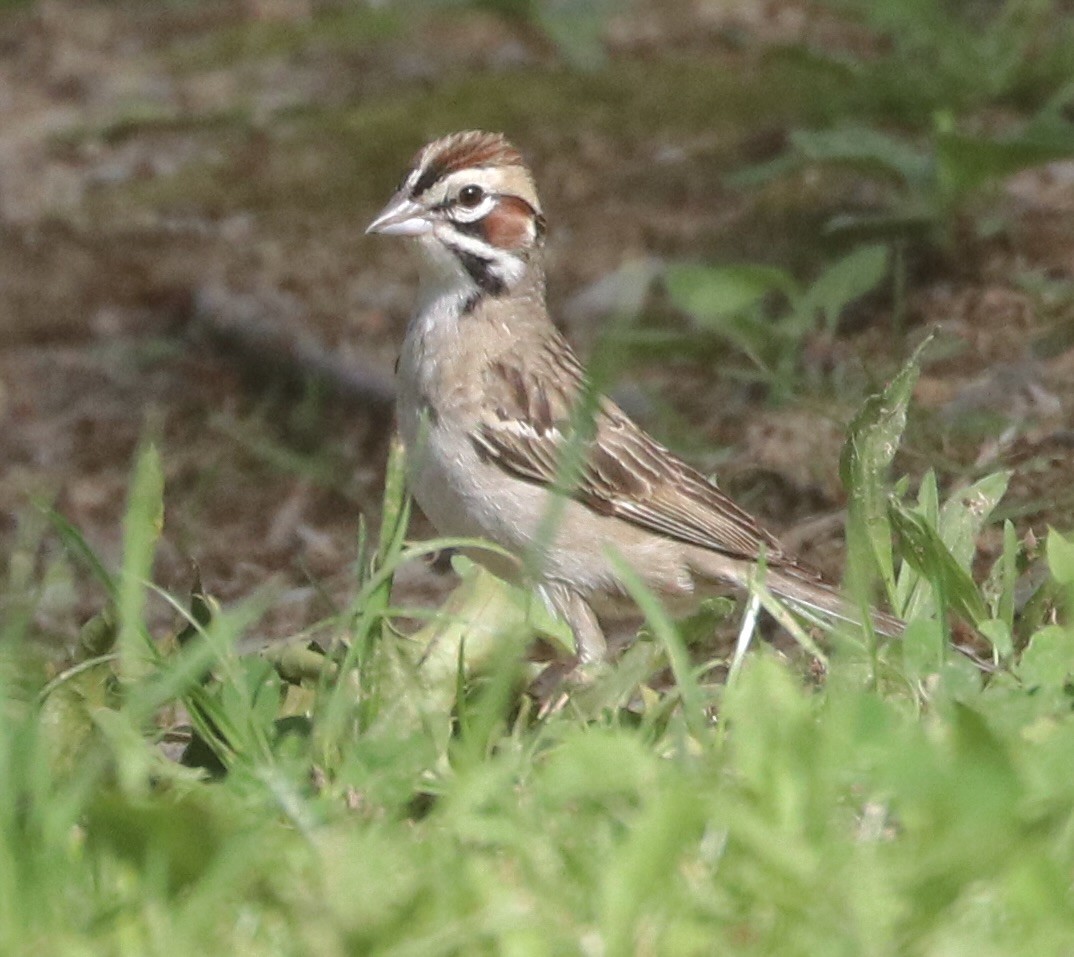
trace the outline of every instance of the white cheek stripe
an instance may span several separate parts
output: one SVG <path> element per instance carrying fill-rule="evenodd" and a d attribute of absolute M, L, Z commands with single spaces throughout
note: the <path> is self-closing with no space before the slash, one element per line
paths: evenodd
<path fill-rule="evenodd" d="M 454 228 L 451 222 L 436 225 L 434 231 L 438 238 L 446 245 L 466 252 L 485 260 L 493 260 L 499 258 L 502 252 L 481 239 L 464 235 Z"/>
<path fill-rule="evenodd" d="M 447 247 L 458 249 L 475 256 L 489 263 L 490 267 L 505 284 L 510 285 L 518 281 L 525 271 L 526 263 L 520 258 L 504 250 L 499 249 L 475 237 L 466 236 L 451 227 L 450 222 L 436 226 L 436 234 Z M 448 238 L 444 238 L 445 232 Z"/>

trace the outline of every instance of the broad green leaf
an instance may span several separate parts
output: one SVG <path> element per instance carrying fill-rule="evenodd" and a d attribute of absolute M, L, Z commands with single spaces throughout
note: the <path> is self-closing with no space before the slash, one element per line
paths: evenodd
<path fill-rule="evenodd" d="M 868 127 L 846 127 L 832 130 L 798 130 L 791 133 L 789 150 L 774 160 L 739 171 L 727 179 L 732 186 L 751 187 L 798 172 L 813 165 L 832 165 L 848 167 L 872 175 L 879 174 L 895 180 L 905 187 L 916 188 L 927 182 L 931 174 L 930 156 L 907 141 Z"/>
<path fill-rule="evenodd" d="M 801 308 L 812 315 L 818 312 L 822 313 L 826 329 L 834 331 L 840 315 L 847 305 L 869 292 L 879 284 L 888 271 L 888 249 L 882 245 L 877 244 L 860 247 L 827 268 L 804 294 Z"/>
<path fill-rule="evenodd" d="M 792 151 L 788 151 L 770 160 L 742 168 L 727 175 L 724 180 L 727 186 L 733 189 L 750 189 L 800 172 L 805 164 L 800 156 Z"/>
<path fill-rule="evenodd" d="M 659 675 L 668 664 L 661 644 L 640 634 L 616 660 L 613 667 L 601 673 L 599 680 L 571 692 L 571 710 L 580 716 L 595 719 L 605 714 L 627 708 L 634 710 L 640 692 L 642 713 L 650 727 L 655 723 L 666 722 L 669 713 L 678 703 L 673 697 L 659 694 L 645 684 L 654 674 Z M 712 637 L 711 629 L 708 638 Z"/>
<path fill-rule="evenodd" d="M 905 201 L 897 203 L 890 211 L 879 213 L 840 213 L 827 220 L 824 225 L 824 233 L 844 241 L 869 242 L 887 242 L 895 240 L 926 240 L 939 221 L 940 212 L 934 205 L 922 202 L 914 197 L 908 197 Z"/>
<path fill-rule="evenodd" d="M 918 183 L 929 177 L 930 159 L 926 153 L 913 146 L 905 139 L 893 136 L 868 127 L 846 127 L 841 129 L 818 131 L 796 131 L 791 134 L 792 147 L 804 162 L 846 165 L 866 171 L 889 173 L 908 185 Z"/>
<path fill-rule="evenodd" d="M 96 734 L 96 725 L 91 715 L 100 710 L 109 710 L 116 703 L 110 689 L 114 674 L 108 666 L 108 660 L 86 661 L 61 674 L 47 684 L 40 692 L 40 707 L 34 719 L 47 745 L 48 766 L 65 774 L 75 771 L 88 755 Z"/>
<path fill-rule="evenodd" d="M 1061 585 L 1069 585 L 1074 583 L 1074 542 L 1068 539 L 1054 529 L 1050 528 L 1046 543 L 1046 555 L 1049 568 L 1054 579 Z"/>
<path fill-rule="evenodd" d="M 731 618 L 735 611 L 736 605 L 731 599 L 722 596 L 705 599 L 692 614 L 675 622 L 686 646 L 690 647 L 710 639 L 719 625 Z"/>
<path fill-rule="evenodd" d="M 942 508 L 937 527 L 946 546 L 960 566 L 968 570 L 975 554 L 978 536 L 993 511 L 1005 493 L 1010 479 L 1010 472 L 1003 471 L 984 477 L 966 488 L 952 493 Z"/>
<path fill-rule="evenodd" d="M 668 266 L 665 276 L 665 283 L 670 298 L 676 307 L 691 315 L 703 327 L 723 329 L 727 319 L 755 307 L 769 294 L 777 292 L 792 300 L 797 294 L 797 284 L 787 272 L 776 267 L 752 264 L 717 266 L 680 264 Z"/>
<path fill-rule="evenodd" d="M 1028 687 L 1063 688 L 1067 683 L 1074 667 L 1074 629 L 1056 625 L 1048 625 L 1035 632 L 1017 664 L 1017 674 Z"/>
<path fill-rule="evenodd" d="M 947 548 L 936 529 L 917 513 L 910 511 L 895 499 L 890 502 L 889 514 L 892 526 L 899 536 L 902 546 L 901 553 L 908 562 L 940 592 L 950 607 L 975 625 L 988 617 L 988 610 L 973 580 Z"/>
<path fill-rule="evenodd" d="M 634 793 L 648 786 L 661 775 L 663 769 L 651 750 L 643 746 L 635 736 L 621 731 L 594 727 L 591 733 L 570 738 L 549 754 L 547 763 L 541 770 L 540 785 L 553 801 L 568 803 L 584 799 L 602 800 L 615 796 Z"/>
<path fill-rule="evenodd" d="M 1054 131 L 1048 136 L 1039 136 L 1029 133 L 1001 140 L 949 132 L 938 132 L 936 143 L 937 174 L 940 178 L 940 186 L 948 197 L 957 199 L 979 188 L 990 181 L 999 181 L 1021 170 L 1074 155 L 1074 128 L 1068 125 L 1065 135 Z"/>

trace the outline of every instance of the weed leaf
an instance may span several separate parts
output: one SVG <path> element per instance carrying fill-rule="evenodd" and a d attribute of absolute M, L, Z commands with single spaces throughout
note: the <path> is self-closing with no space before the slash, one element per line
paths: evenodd
<path fill-rule="evenodd" d="M 881 394 L 868 398 L 851 424 L 841 457 L 840 475 L 849 497 L 848 546 L 855 560 L 848 565 L 855 575 L 866 572 L 858 563 L 865 560 L 878 572 L 889 596 L 895 595 L 895 580 L 887 502 L 886 473 L 893 460 L 905 425 L 908 403 L 919 372 L 919 356 L 930 340 L 926 340 Z"/>
<path fill-rule="evenodd" d="M 859 247 L 827 268 L 818 278 L 804 295 L 803 309 L 811 316 L 821 312 L 827 331 L 834 333 L 840 314 L 848 304 L 868 293 L 882 281 L 888 270 L 888 251 L 885 245 L 875 244 Z"/>
<path fill-rule="evenodd" d="M 889 514 L 894 531 L 898 534 L 901 545 L 901 553 L 907 562 L 936 588 L 942 589 L 941 609 L 945 599 L 955 611 L 975 625 L 988 617 L 987 608 L 972 578 L 952 554 L 935 528 L 920 515 L 893 499 L 890 503 Z"/>

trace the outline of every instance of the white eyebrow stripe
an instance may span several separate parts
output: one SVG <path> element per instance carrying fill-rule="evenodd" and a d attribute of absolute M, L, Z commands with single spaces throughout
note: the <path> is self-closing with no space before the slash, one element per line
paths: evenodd
<path fill-rule="evenodd" d="M 482 187 L 488 192 L 497 192 L 504 182 L 502 170 L 495 168 L 474 167 L 455 171 L 441 178 L 434 186 L 438 195 L 445 197 L 466 185 L 474 184 Z"/>

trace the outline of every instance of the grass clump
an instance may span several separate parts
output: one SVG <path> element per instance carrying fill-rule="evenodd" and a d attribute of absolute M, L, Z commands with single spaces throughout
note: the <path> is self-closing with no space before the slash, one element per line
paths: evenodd
<path fill-rule="evenodd" d="M 907 505 L 882 480 L 904 420 L 915 368 L 913 364 L 855 420 L 844 468 L 852 496 L 852 550 L 911 619 L 904 643 L 879 647 L 852 633 L 835 642 L 820 683 L 803 681 L 798 664 L 759 648 L 727 687 L 654 616 L 654 641 L 640 640 L 609 676 L 542 720 L 518 693 L 524 637 L 550 627 L 471 569 L 463 594 L 412 640 L 393 633 L 390 582 L 397 563 L 443 544 L 408 545 L 400 460 L 392 459 L 381 533 L 360 551 L 361 578 L 353 607 L 292 644 L 259 655 L 239 654 L 238 639 L 257 618 L 258 602 L 222 610 L 196 588 L 174 639 L 151 641 L 142 621 L 162 496 L 158 452 L 144 448 L 132 476 L 121 570 L 110 574 L 60 519 L 54 524 L 102 580 L 111 609 L 85 629 L 77 659 L 53 677 L 29 649 L 30 617 L 5 595 L 0 668 L 0 952 L 21 953 L 578 953 L 759 954 L 977 952 L 1003 955 L 1065 953 L 1074 943 L 1071 900 L 1074 726 L 1069 690 L 1074 660 L 1074 543 L 1053 531 L 1036 563 L 1008 529 L 1005 552 L 983 590 L 966 575 L 974 538 L 1005 484 L 1003 475 L 939 501 L 932 483 Z M 992 640 L 993 674 L 952 652 L 935 609 L 959 608 Z M 1030 606 L 1023 605 L 1024 570 L 1048 570 Z M 655 680 L 671 660 L 676 684 Z"/>

